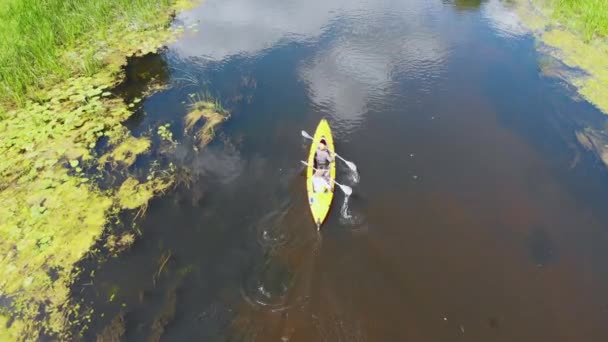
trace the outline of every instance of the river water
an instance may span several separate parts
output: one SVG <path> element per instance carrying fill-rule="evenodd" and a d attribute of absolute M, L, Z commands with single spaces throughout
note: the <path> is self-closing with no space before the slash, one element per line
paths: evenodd
<path fill-rule="evenodd" d="M 577 142 L 575 133 L 590 127 L 604 127 L 605 118 L 559 79 L 542 72 L 543 56 L 514 14 L 501 1 L 353 0 L 207 0 L 203 5 L 178 16 L 175 24 L 189 27 L 184 37 L 159 54 L 134 61 L 128 68 L 129 82 L 122 90 L 127 98 L 142 91 L 137 78 L 150 74 L 171 87 L 146 99 L 128 127 L 141 135 L 167 122 L 180 142 L 185 105 L 193 93 L 205 92 L 220 100 L 232 118 L 219 127 L 214 142 L 198 153 L 180 143 L 172 162 L 191 170 L 193 181 L 153 201 L 138 224 L 143 236 L 125 253 L 100 265 L 90 286 L 76 285 L 77 293 L 92 304 L 96 313 L 84 338 L 93 339 L 120 311 L 125 315 L 125 340 L 219 341 L 607 341 L 608 330 L 608 176 L 601 162 Z M 307 156 L 308 142 L 299 135 L 302 129 L 312 134 L 319 120 L 325 117 L 330 121 L 339 153 L 359 166 L 359 179 L 338 162 L 338 180 L 355 189 L 347 203 L 338 189 L 328 219 L 318 235 L 308 210 L 301 161 Z"/>

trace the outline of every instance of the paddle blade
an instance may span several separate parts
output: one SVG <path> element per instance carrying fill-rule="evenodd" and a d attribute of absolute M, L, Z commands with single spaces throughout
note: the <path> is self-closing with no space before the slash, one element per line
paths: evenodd
<path fill-rule="evenodd" d="M 347 166 L 350 169 L 355 172 L 357 172 L 357 168 L 355 164 L 354 163 L 349 161 L 345 159 L 341 156 L 339 154 L 335 153 L 335 156 L 339 159 L 343 161 Z"/>
<path fill-rule="evenodd" d="M 347 197 L 351 195 L 352 193 L 352 188 L 348 186 L 344 185 L 339 185 L 341 189 Z"/>
<path fill-rule="evenodd" d="M 303 160 L 299 161 L 304 165 L 308 167 L 310 165 L 305 161 L 301 161 Z"/>
<path fill-rule="evenodd" d="M 357 168 L 355 164 L 353 162 L 347 161 L 345 159 L 345 163 L 352 171 L 357 172 Z"/>
<path fill-rule="evenodd" d="M 301 135 L 305 138 L 312 140 L 313 140 L 315 139 L 306 132 L 307 131 L 302 130 L 301 133 Z"/>

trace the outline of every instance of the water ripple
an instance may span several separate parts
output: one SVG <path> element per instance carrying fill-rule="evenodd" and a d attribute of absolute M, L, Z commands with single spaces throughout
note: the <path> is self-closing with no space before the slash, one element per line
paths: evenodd
<path fill-rule="evenodd" d="M 521 20 L 517 14 L 503 2 L 498 0 L 490 0 L 484 7 L 482 13 L 485 19 L 496 31 L 499 36 L 512 39 L 521 37 L 525 35 L 529 32 L 522 23 Z"/>
<path fill-rule="evenodd" d="M 337 37 L 329 42 L 308 60 L 301 63 L 299 70 L 300 77 L 307 86 L 309 95 L 316 111 L 330 117 L 332 126 L 339 136 L 351 133 L 363 125 L 370 110 L 376 104 L 382 104 L 399 92 L 399 84 L 406 80 L 414 80 L 419 84 L 422 92 L 430 92 L 444 70 L 450 51 L 449 47 L 431 27 L 435 21 L 429 20 L 404 21 L 398 13 L 418 10 L 410 4 L 386 12 L 381 5 L 376 4 L 360 17 L 349 15 L 343 16 L 344 20 L 334 30 Z M 431 18 L 434 12 L 430 10 Z"/>
<path fill-rule="evenodd" d="M 286 204 L 270 212 L 262 217 L 256 224 L 256 234 L 259 245 L 267 250 L 273 249 L 284 245 L 289 239 L 289 235 L 288 230 L 284 229 L 282 223 L 289 210 L 289 203 Z"/>
<path fill-rule="evenodd" d="M 275 312 L 286 310 L 292 305 L 287 305 L 287 298 L 288 290 L 291 284 L 292 277 L 289 273 L 286 267 L 275 259 L 269 259 L 262 265 L 254 267 L 241 288 L 241 294 L 244 300 L 252 306 L 260 308 L 265 308 Z"/>

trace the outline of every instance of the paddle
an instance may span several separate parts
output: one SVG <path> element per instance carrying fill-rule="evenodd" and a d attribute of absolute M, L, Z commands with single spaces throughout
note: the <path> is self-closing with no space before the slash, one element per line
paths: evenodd
<path fill-rule="evenodd" d="M 357 172 L 357 168 L 355 164 L 352 162 L 348 161 L 343 158 L 338 154 L 334 151 L 333 150 L 333 154 L 345 163 L 352 171 Z M 303 137 L 311 140 L 314 141 L 314 138 L 307 133 L 307 132 L 303 130 L 302 129 L 301 134 Z"/>
<path fill-rule="evenodd" d="M 340 187 L 340 188 L 344 193 L 346 196 L 350 196 L 352 193 L 352 188 L 348 186 L 344 185 L 341 184 L 332 179 L 333 182 Z M 311 166 L 306 162 L 304 161 L 302 161 L 300 162 L 308 167 L 310 167 L 315 171 L 317 171 L 317 169 Z"/>

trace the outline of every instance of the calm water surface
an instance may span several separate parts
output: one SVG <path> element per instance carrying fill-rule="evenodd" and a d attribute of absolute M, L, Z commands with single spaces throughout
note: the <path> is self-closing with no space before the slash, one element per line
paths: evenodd
<path fill-rule="evenodd" d="M 157 336 L 169 341 L 608 341 L 608 175 L 599 161 L 577 144 L 575 133 L 588 126 L 601 127 L 606 119 L 589 104 L 575 100 L 568 86 L 541 73 L 534 40 L 501 1 L 381 0 L 207 0 L 202 6 L 178 16 L 176 24 L 191 27 L 186 36 L 158 56 L 145 57 L 129 66 L 130 83 L 122 90 L 128 97 L 142 90 L 137 77 L 148 72 L 172 88 L 149 97 L 128 125 L 137 134 L 144 134 L 160 124 L 170 123 L 177 140 L 182 142 L 183 121 L 189 94 L 207 92 L 220 100 L 233 116 L 217 130 L 217 139 L 203 151 L 195 152 L 183 142 L 172 157 L 175 164 L 191 169 L 195 181 L 153 201 L 139 225 L 144 235 L 128 252 L 101 265 L 91 286 L 83 286 L 80 295 L 92 302 L 97 314 L 85 338 L 93 339 L 119 311 L 125 313 L 126 341 L 146 341 Z M 355 189 L 345 207 L 343 194 L 336 192 L 332 212 L 318 235 L 308 212 L 301 161 L 309 148 L 300 135 L 302 128 L 312 134 L 323 116 L 331 122 L 339 152 L 360 167 L 359 182 L 339 163 L 338 179 Z"/>

